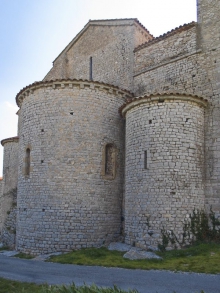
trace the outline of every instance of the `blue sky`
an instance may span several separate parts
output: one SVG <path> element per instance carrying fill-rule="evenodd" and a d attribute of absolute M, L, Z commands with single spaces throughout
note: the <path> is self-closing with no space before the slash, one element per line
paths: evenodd
<path fill-rule="evenodd" d="M 154 36 L 158 36 L 178 26 L 192 21 L 196 21 L 196 0 L 105 0 L 0 0 L 0 140 L 17 134 L 17 109 L 15 101 L 16 94 L 24 87 L 29 84 L 43 79 L 52 66 L 52 62 L 81 29 L 85 26 L 89 19 L 133 18 L 137 18 Z M 0 177 L 2 172 L 3 149 L 0 145 Z"/>

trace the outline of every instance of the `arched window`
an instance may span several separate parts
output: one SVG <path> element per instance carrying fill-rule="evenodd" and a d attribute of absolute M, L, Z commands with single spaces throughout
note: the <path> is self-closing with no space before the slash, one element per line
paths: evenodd
<path fill-rule="evenodd" d="M 113 179 L 115 178 L 116 160 L 116 149 L 114 145 L 110 143 L 109 143 L 105 145 L 103 152 L 103 158 L 102 175 L 107 179 Z"/>
<path fill-rule="evenodd" d="M 28 176 L 30 175 L 30 151 L 31 153 L 30 148 L 28 148 L 26 149 L 25 160 L 25 175 Z"/>

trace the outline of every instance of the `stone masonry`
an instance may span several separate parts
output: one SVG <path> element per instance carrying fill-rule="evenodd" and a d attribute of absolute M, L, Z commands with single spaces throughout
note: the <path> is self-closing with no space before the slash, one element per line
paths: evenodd
<path fill-rule="evenodd" d="M 3 178 L 0 182 L 0 239 L 5 245 L 14 246 L 20 251 L 35 254 L 63 251 L 106 244 L 113 240 L 122 239 L 128 244 L 143 248 L 156 247 L 161 240 L 161 231 L 163 227 L 181 237 L 183 223 L 194 208 L 201 209 L 212 207 L 217 217 L 220 216 L 220 54 L 220 0 L 197 0 L 198 21 L 183 25 L 155 39 L 137 19 L 91 20 L 66 47 L 55 60 L 52 68 L 42 81 L 34 83 L 22 89 L 16 96 L 16 101 L 19 107 L 18 136 L 3 140 L 4 152 Z"/>

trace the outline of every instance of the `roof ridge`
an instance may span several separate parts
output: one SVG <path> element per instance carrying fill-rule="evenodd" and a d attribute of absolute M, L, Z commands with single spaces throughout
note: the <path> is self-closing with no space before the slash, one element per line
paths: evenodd
<path fill-rule="evenodd" d="M 137 22 L 139 26 L 140 25 L 150 36 L 154 37 L 153 36 L 149 31 L 138 19 L 139 18 L 114 18 L 116 19 L 111 19 L 95 20 L 89 20 L 88 24 L 90 22 L 100 21 L 104 21 L 102 22 L 107 21 L 118 21 L 122 20 L 120 21 L 127 20 L 132 20 Z"/>
<path fill-rule="evenodd" d="M 153 37 L 153 36 L 144 26 L 137 18 L 120 18 L 118 19 L 109 19 L 97 20 L 93 20 L 89 19 L 89 20 L 86 24 L 66 46 L 59 54 L 55 59 L 54 58 L 53 64 L 66 49 L 69 50 L 69 47 L 71 47 L 72 41 L 73 43 L 75 39 L 76 41 L 78 37 L 89 27 L 90 23 L 98 21 L 111 21 L 130 20 L 136 21 L 136 23 L 142 27 L 149 35 Z M 46 77 L 49 72 L 48 72 L 44 78 L 46 78 Z"/>
<path fill-rule="evenodd" d="M 150 45 L 160 41 L 164 39 L 177 33 L 188 29 L 196 25 L 198 23 L 194 21 L 191 22 L 186 24 L 184 24 L 179 26 L 172 30 L 165 33 L 164 34 L 157 37 L 153 37 L 155 38 L 142 44 L 135 48 L 134 51 L 135 52 Z"/>

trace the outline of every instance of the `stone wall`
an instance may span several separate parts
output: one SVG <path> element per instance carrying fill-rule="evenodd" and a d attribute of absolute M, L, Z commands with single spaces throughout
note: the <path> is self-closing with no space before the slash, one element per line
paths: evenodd
<path fill-rule="evenodd" d="M 21 107 L 19 117 L 23 123 L 20 127 L 19 162 L 17 242 L 17 249 L 24 252 L 35 253 L 47 253 L 55 251 L 66 251 L 77 248 L 97 246 L 117 238 L 120 234 L 121 228 L 121 210 L 123 190 L 124 162 L 124 124 L 118 113 L 118 108 L 130 94 L 114 87 L 93 82 L 70 81 L 51 82 L 35 84 L 19 94 L 18 99 Z M 110 158 L 114 167 L 114 172 L 107 174 L 103 159 L 107 143 L 113 147 Z M 30 149 L 30 174 L 26 174 L 25 157 L 26 149 Z"/>
<path fill-rule="evenodd" d="M 220 166 L 220 127 L 219 103 L 220 97 L 220 84 L 219 80 L 220 66 L 219 55 L 220 57 L 220 41 L 218 36 L 220 35 L 220 27 L 216 25 L 215 18 L 219 19 L 220 13 L 219 1 L 211 0 L 212 1 L 198 0 L 198 6 L 199 16 L 197 25 L 187 25 L 151 42 L 147 45 L 141 46 L 135 50 L 135 64 L 134 87 L 136 95 L 145 93 L 174 92 L 196 94 L 208 99 L 209 105 L 205 114 L 205 161 L 206 201 L 205 203 L 208 210 L 211 204 L 216 213 L 220 215 L 220 182 L 219 178 Z M 173 57 L 167 61 L 162 58 L 166 57 L 159 57 L 159 53 L 165 44 L 166 50 L 160 55 Z M 152 65 L 148 62 L 149 54 L 154 56 Z M 184 50 L 179 47 L 177 43 L 182 43 Z M 143 69 L 141 66 L 143 61 Z"/>
<path fill-rule="evenodd" d="M 16 224 L 16 219 L 17 207 L 16 203 L 17 199 L 17 191 L 18 169 L 18 136 L 13 138 L 9 138 L 2 141 L 2 145 L 4 146 L 4 150 L 3 173 L 3 191 L 0 198 L 0 228 L 2 236 L 2 241 L 4 245 L 14 248 L 15 244 Z"/>
<path fill-rule="evenodd" d="M 146 71 L 151 70 L 158 66 L 164 65 L 168 63 L 172 63 L 172 61 L 182 57 L 196 52 L 196 24 L 192 23 L 187 25 L 183 26 L 172 32 L 168 33 L 163 36 L 156 38 L 151 41 L 140 46 L 135 49 L 135 62 L 134 75 L 139 74 Z"/>
<path fill-rule="evenodd" d="M 44 80 L 48 80 L 64 78 L 90 79 L 90 58 L 92 58 L 92 80 L 99 81 L 115 85 L 129 90 L 133 90 L 133 51 L 136 46 L 152 38 L 152 36 L 134 20 L 126 20 L 112 21 L 108 21 L 90 21 L 89 23 L 83 31 L 61 54 L 55 61 L 52 70 L 47 75 Z"/>
<path fill-rule="evenodd" d="M 158 240 L 161 240 L 161 229 L 173 230 L 179 237 L 183 228 L 183 223 L 186 218 L 194 207 L 200 209 L 204 207 L 205 196 L 204 193 L 204 109 L 206 102 L 195 97 L 190 97 L 178 95 L 155 96 L 138 99 L 128 104 L 123 110 L 124 115 L 126 115 L 126 142 L 125 191 L 125 239 L 126 243 L 131 244 L 145 248 L 151 245 L 157 246 Z M 154 231 L 152 237 L 147 233 L 150 231 Z"/>
<path fill-rule="evenodd" d="M 207 78 L 205 68 L 198 68 L 197 61 L 199 52 L 196 47 L 196 24 L 191 24 L 178 29 L 174 32 L 152 41 L 148 44 L 138 47 L 135 51 L 135 62 L 134 85 L 134 91 L 136 95 L 141 95 L 145 93 L 151 93 L 168 91 L 172 91 L 189 92 L 193 93 L 200 92 L 200 84 Z"/>
<path fill-rule="evenodd" d="M 220 218 L 220 158 L 220 88 L 220 44 L 220 2 L 217 0 L 197 0 L 198 16 L 198 46 L 202 51 L 201 57 L 199 60 L 200 65 L 207 71 L 207 79 L 211 86 L 211 95 L 209 88 L 204 89 L 203 95 L 209 96 L 210 102 L 210 106 L 208 109 L 206 117 L 205 130 L 206 137 L 205 141 L 206 171 L 206 205 L 208 209 L 211 204 L 214 209 Z"/>

